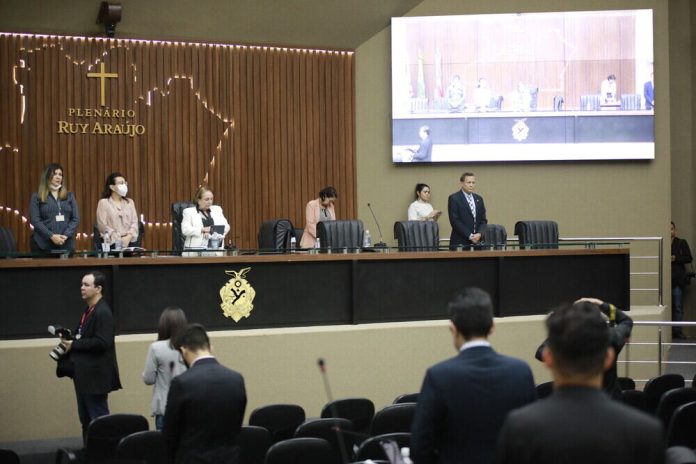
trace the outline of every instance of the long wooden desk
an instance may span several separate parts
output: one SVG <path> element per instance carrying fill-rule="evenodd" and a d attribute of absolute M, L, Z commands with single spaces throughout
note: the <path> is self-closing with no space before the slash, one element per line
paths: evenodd
<path fill-rule="evenodd" d="M 91 269 L 100 270 L 107 276 L 105 295 L 113 308 L 118 334 L 156 331 L 160 310 L 169 305 L 182 307 L 190 320 L 216 330 L 442 319 L 447 317 L 447 303 L 455 291 L 467 286 L 477 286 L 491 293 L 499 317 L 545 313 L 555 305 L 584 296 L 593 296 L 614 302 L 620 307 L 629 309 L 629 249 L 605 249 L 371 253 L 312 255 L 300 254 L 209 257 L 161 257 L 41 259 L 0 259 L 0 339 L 47 337 L 46 327 L 51 324 L 75 326 L 84 307 L 79 292 L 81 277 Z M 245 280 L 255 290 L 254 307 L 249 316 L 236 322 L 222 314 L 220 290 L 232 278 L 225 271 L 239 271 L 249 267 Z"/>

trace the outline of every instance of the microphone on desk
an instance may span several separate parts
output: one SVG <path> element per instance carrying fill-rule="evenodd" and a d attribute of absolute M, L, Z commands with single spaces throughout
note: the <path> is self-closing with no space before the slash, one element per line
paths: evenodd
<path fill-rule="evenodd" d="M 371 205 L 368 201 L 367 205 L 370 211 L 377 226 L 380 237 L 380 241 L 378 243 L 374 244 L 374 248 L 387 248 L 387 244 L 383 241 L 383 237 L 380 225 L 372 208 L 371 209 Z"/>
<path fill-rule="evenodd" d="M 331 414 L 334 418 L 339 418 L 338 413 L 334 404 L 327 372 L 326 371 L 326 364 L 324 358 L 318 358 L 317 363 L 321 373 L 327 398 L 329 403 Z M 347 432 L 343 430 L 338 426 L 331 427 L 336 434 L 343 464 L 347 464 L 350 462 L 347 453 L 343 434 Z"/>

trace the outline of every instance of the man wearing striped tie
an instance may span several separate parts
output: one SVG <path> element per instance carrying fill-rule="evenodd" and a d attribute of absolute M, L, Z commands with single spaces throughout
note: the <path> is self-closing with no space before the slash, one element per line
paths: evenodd
<path fill-rule="evenodd" d="M 481 241 L 483 228 L 487 222 L 485 205 L 482 197 L 474 192 L 476 184 L 476 175 L 470 172 L 466 172 L 460 177 L 461 189 L 449 196 L 448 203 L 448 214 L 452 229 L 450 240 L 450 249 L 455 250 L 460 247 L 467 248 L 478 245 Z"/>

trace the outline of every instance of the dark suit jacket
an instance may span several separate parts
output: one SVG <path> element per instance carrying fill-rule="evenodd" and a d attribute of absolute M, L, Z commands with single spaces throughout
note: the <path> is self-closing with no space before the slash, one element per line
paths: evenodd
<path fill-rule="evenodd" d="M 205 463 L 226 464 L 239 462 L 239 449 L 237 445 L 237 437 L 240 431 L 247 401 L 243 377 L 237 372 L 220 365 L 215 358 L 204 358 L 194 363 L 192 367 L 184 373 L 173 378 L 169 390 L 164 420 L 163 433 L 170 455 L 178 463 Z"/>
<path fill-rule="evenodd" d="M 687 283 L 687 271 L 685 265 L 692 262 L 692 257 L 688 243 L 686 240 L 675 237 L 671 242 L 671 255 L 675 256 L 675 260 L 671 262 L 671 274 L 672 286 L 679 286 L 683 288 Z"/>
<path fill-rule="evenodd" d="M 468 464 L 493 464 L 498 433 L 508 412 L 535 400 L 536 396 L 532 373 L 528 365 L 521 360 L 497 354 L 491 347 L 474 347 L 463 350 L 455 357 L 429 368 L 424 379 L 412 427 L 411 456 L 415 464 L 435 463 Z"/>
<path fill-rule="evenodd" d="M 510 413 L 500 434 L 498 464 L 558 464 L 657 464 L 664 462 L 664 445 L 661 425 L 657 419 L 619 402 L 613 401 L 604 393 L 599 390 L 587 387 L 564 387 L 545 399 Z"/>
<path fill-rule="evenodd" d="M 448 199 L 448 213 L 452 231 L 450 239 L 450 249 L 456 249 L 458 245 L 470 246 L 472 242 L 468 239 L 471 234 L 478 233 L 483 231 L 483 226 L 487 224 L 486 211 L 483 199 L 480 195 L 474 193 L 473 195 L 476 208 L 476 221 L 474 221 L 470 206 L 466 199 L 462 190 L 461 190 L 450 195 Z"/>
<path fill-rule="evenodd" d="M 114 326 L 112 313 L 107 301 L 103 297 L 95 306 L 94 310 L 85 322 L 80 338 L 73 341 L 70 354 L 70 358 L 74 364 L 74 383 L 77 392 L 81 394 L 105 394 L 121 388 L 115 350 Z"/>

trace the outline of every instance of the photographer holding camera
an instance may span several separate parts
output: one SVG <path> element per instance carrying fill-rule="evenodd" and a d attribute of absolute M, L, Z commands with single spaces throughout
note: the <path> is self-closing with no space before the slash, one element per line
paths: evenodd
<path fill-rule="evenodd" d="M 676 226 L 672 220 L 670 228 L 671 234 L 671 263 L 672 301 L 672 321 L 683 321 L 683 297 L 686 286 L 690 283 L 691 276 L 687 271 L 685 265 L 692 263 L 692 256 L 687 241 L 676 236 Z M 672 337 L 675 339 L 686 339 L 681 326 L 672 326 Z"/>
<path fill-rule="evenodd" d="M 108 303 L 101 297 L 106 278 L 100 271 L 93 271 L 83 276 L 81 284 L 81 296 L 87 306 L 71 339 L 65 336 L 67 332 L 61 332 L 61 343 L 65 348 L 65 352 L 74 367 L 72 374 L 76 393 L 79 418 L 82 426 L 83 438 L 92 419 L 109 413 L 107 399 L 108 393 L 121 388 L 115 350 L 114 326 L 112 313 Z"/>

